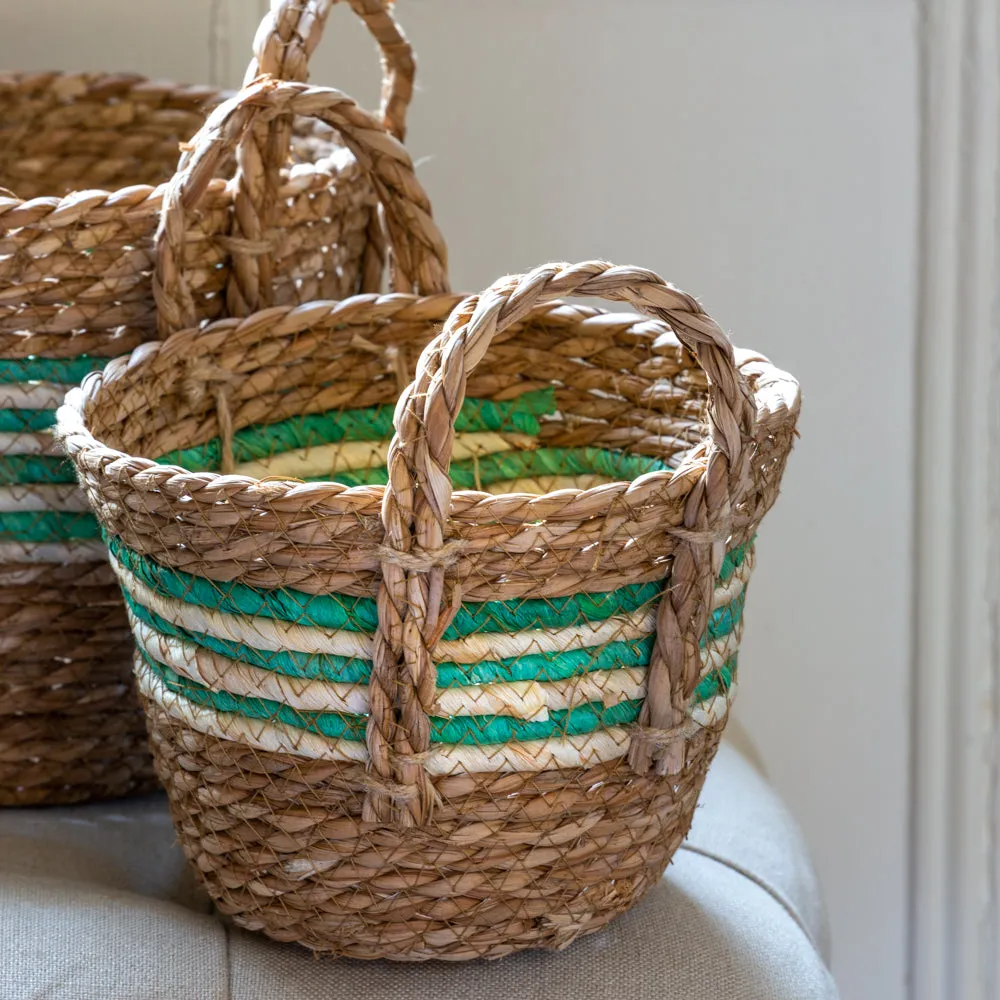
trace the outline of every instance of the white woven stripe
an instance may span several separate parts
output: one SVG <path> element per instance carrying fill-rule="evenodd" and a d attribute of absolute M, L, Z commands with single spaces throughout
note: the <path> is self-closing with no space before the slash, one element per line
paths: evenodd
<path fill-rule="evenodd" d="M 509 633 L 497 632 L 476 634 L 452 640 L 440 640 L 433 649 L 438 661 L 473 664 L 485 659 L 502 659 L 534 653 L 548 653 L 563 652 L 603 645 L 609 642 L 642 639 L 654 633 L 656 626 L 656 612 L 654 606 L 648 610 L 613 617 L 597 622 L 586 622 L 558 629 L 534 629 Z"/>
<path fill-rule="evenodd" d="M 278 453 L 266 459 L 237 464 L 235 471 L 240 474 L 261 478 L 272 476 L 284 476 L 303 479 L 340 472 L 382 467 L 386 464 L 390 441 L 360 441 L 317 445 Z M 489 432 L 469 432 L 456 435 L 452 455 L 454 461 L 515 450 L 526 451 L 539 446 L 537 438 L 528 434 Z"/>
<path fill-rule="evenodd" d="M 85 496 L 76 484 L 15 484 L 0 487 L 0 513 L 24 511 L 63 511 L 76 513 L 89 511 Z"/>
<path fill-rule="evenodd" d="M 137 656 L 136 675 L 138 690 L 177 720 L 204 734 L 240 742 L 254 749 L 268 752 L 287 753 L 311 759 L 367 763 L 367 751 L 364 742 L 333 739 L 296 729 L 279 722 L 250 719 L 198 706 L 179 694 L 170 691 L 149 667 Z M 467 773 L 498 772 L 531 772 L 560 768 L 589 766 L 621 758 L 628 752 L 630 728 L 615 727 L 591 734 L 484 746 L 452 745 L 434 745 L 426 759 L 426 769 L 433 776 Z M 735 691 L 733 687 L 728 697 L 718 696 L 692 710 L 691 719 L 700 726 L 718 726 L 726 716 Z"/>
<path fill-rule="evenodd" d="M 715 588 L 712 601 L 712 610 L 731 604 L 745 588 L 752 574 L 755 563 L 755 551 L 751 548 L 747 552 L 743 561 L 736 569 L 731 579 L 724 584 Z"/>
<path fill-rule="evenodd" d="M 334 712 L 365 714 L 370 710 L 367 685 L 290 677 L 215 653 L 178 638 L 163 635 L 129 614 L 137 645 L 156 661 L 169 667 L 181 675 L 214 691 L 224 691 L 238 696 L 267 698 L 303 711 Z M 478 715 L 502 715 L 529 721 L 547 721 L 549 711 L 569 709 L 578 705 L 600 702 L 606 707 L 645 697 L 646 667 L 596 671 L 557 681 L 519 681 L 438 688 L 433 714 L 444 718 Z"/>
<path fill-rule="evenodd" d="M 19 383 L 0 383 L 0 409 L 53 409 L 61 405 L 67 392 L 75 386 L 71 385 L 42 381 L 32 381 Z"/>
<path fill-rule="evenodd" d="M 107 550 L 101 540 L 87 540 L 69 543 L 32 543 L 4 542 L 0 543 L 0 565 L 15 563 L 70 563 L 105 562 L 107 558 Z"/>
<path fill-rule="evenodd" d="M 164 597 L 154 592 L 109 554 L 110 561 L 124 590 L 140 605 L 154 612 L 176 626 L 231 641 L 245 643 L 258 650 L 276 652 L 289 649 L 309 654 L 323 654 L 372 659 L 373 637 L 365 633 L 309 627 L 274 619 L 237 615 L 207 609 L 172 598 Z"/>
<path fill-rule="evenodd" d="M 256 649 L 273 652 L 290 649 L 309 654 L 323 654 L 372 659 L 373 639 L 370 634 L 344 630 L 329 630 L 267 618 L 238 615 L 205 608 L 157 594 L 111 556 L 111 562 L 123 587 L 137 603 L 178 627 L 235 642 L 244 642 Z M 655 611 L 648 611 L 555 630 L 530 630 L 514 633 L 485 633 L 454 640 L 441 640 L 435 648 L 436 657 L 443 662 L 470 663 L 537 652 L 551 652 L 590 647 L 612 641 L 647 637 L 655 628 Z"/>
<path fill-rule="evenodd" d="M 62 451 L 52 434 L 47 432 L 19 431 L 15 432 L 0 432 L 0 453 L 10 455 L 61 455 Z"/>
<path fill-rule="evenodd" d="M 702 678 L 712 671 L 719 669 L 735 656 L 739 649 L 743 634 L 743 619 L 741 618 L 730 632 L 708 642 L 702 652 Z"/>
<path fill-rule="evenodd" d="M 122 586 L 136 603 L 154 612 L 175 626 L 229 641 L 242 642 L 258 650 L 276 652 L 289 649 L 309 654 L 321 654 L 372 659 L 373 640 L 370 634 L 346 630 L 325 629 L 268 618 L 239 615 L 205 608 L 156 593 L 110 555 L 110 560 Z M 453 640 L 441 640 L 434 648 L 438 662 L 477 663 L 484 659 L 502 659 L 534 653 L 562 652 L 603 645 L 609 642 L 646 638 L 656 631 L 656 610 L 652 607 L 643 611 L 557 629 L 534 629 L 511 633 L 481 633 Z M 726 595 L 728 604 L 742 589 L 751 569 L 746 562 L 731 582 L 714 595 L 713 607 L 720 606 L 720 595 Z M 719 666 L 732 654 L 720 652 L 722 659 L 712 663 Z M 737 628 L 735 643 L 740 640 Z"/>

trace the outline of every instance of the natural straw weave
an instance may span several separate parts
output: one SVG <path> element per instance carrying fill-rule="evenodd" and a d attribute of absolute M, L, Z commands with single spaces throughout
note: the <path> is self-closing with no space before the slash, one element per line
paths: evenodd
<path fill-rule="evenodd" d="M 50 428 L 66 387 L 156 334 L 151 257 L 164 188 L 176 167 L 180 145 L 203 125 L 205 111 L 224 97 L 212 90 L 155 83 L 130 75 L 32 73 L 0 76 L 0 482 L 0 805 L 68 802 L 140 791 L 153 783 L 142 714 L 130 689 L 131 644 L 125 614 L 94 522 L 74 484 L 73 469 L 53 452 Z M 384 256 L 373 189 L 351 154 L 324 128 L 282 117 L 249 132 L 238 148 L 235 181 L 209 180 L 198 217 L 190 217 L 182 255 L 175 262 L 191 292 L 191 319 L 238 314 L 275 302 L 288 303 L 379 287 Z M 255 39 L 248 80 L 262 74 L 302 81 L 333 0 L 275 0 Z M 381 45 L 385 73 L 384 120 L 401 136 L 414 73 L 411 52 L 381 0 L 349 0 Z"/>
<path fill-rule="evenodd" d="M 685 835 L 733 693 L 743 602 L 757 525 L 776 497 L 800 406 L 797 383 L 759 356 L 737 352 L 697 302 L 648 271 L 598 262 L 546 265 L 461 301 L 446 292 L 441 242 L 406 153 L 339 93 L 285 83 L 253 87 L 214 113 L 166 198 L 161 247 L 163 316 L 184 315 L 186 290 L 170 276 L 171 242 L 200 183 L 248 123 L 294 107 L 333 124 L 376 179 L 400 268 L 423 291 L 274 308 L 181 331 L 89 377 L 59 411 L 59 432 L 106 534 L 137 638 L 136 667 L 159 773 L 167 788 L 180 842 L 217 905 L 243 927 L 332 954 L 410 960 L 497 957 L 530 947 L 558 948 L 608 923 L 655 883 Z M 651 318 L 556 302 L 578 294 L 627 301 Z"/>

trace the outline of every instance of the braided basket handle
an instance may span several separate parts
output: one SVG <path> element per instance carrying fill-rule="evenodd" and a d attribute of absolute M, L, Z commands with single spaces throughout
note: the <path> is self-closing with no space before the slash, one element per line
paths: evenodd
<path fill-rule="evenodd" d="M 428 819 L 434 792 L 417 761 L 430 749 L 429 724 L 437 684 L 432 649 L 447 623 L 443 603 L 445 565 L 453 556 L 447 535 L 452 488 L 449 471 L 457 418 L 465 396 L 467 380 L 495 337 L 537 306 L 557 298 L 586 295 L 627 302 L 642 312 L 666 322 L 708 375 L 711 443 L 702 455 L 705 470 L 689 495 L 673 561 L 670 585 L 658 610 L 658 636 L 648 675 L 648 689 L 641 726 L 649 737 L 634 740 L 630 759 L 638 772 L 671 773 L 683 768 L 684 740 L 680 733 L 700 671 L 699 640 L 709 613 L 714 572 L 732 527 L 732 509 L 748 488 L 756 405 L 736 365 L 730 339 L 693 298 L 667 284 L 654 272 L 600 262 L 546 265 L 527 274 L 504 277 L 483 294 L 467 298 L 455 308 L 438 337 L 421 353 L 414 380 L 397 403 L 394 435 L 388 453 L 388 483 L 383 504 L 385 539 L 368 736 L 371 763 L 380 778 L 393 780 L 392 792 L 371 791 L 370 819 L 385 820 L 391 803 L 407 806 L 395 812 L 398 821 L 422 823 Z M 389 714 L 394 690 L 398 698 L 399 722 Z"/>
<path fill-rule="evenodd" d="M 226 287 L 227 314 L 241 317 L 273 303 L 274 261 L 266 240 L 277 202 L 282 169 L 287 163 L 294 119 L 290 116 L 276 116 L 247 130 L 237 146 L 231 250 L 232 264 Z M 336 0 L 271 0 L 271 7 L 260 23 L 254 42 L 254 53 L 244 77 L 245 86 L 263 77 L 306 83 L 309 75 L 309 59 L 321 40 L 327 16 Z M 401 141 L 405 132 L 405 114 L 412 95 L 415 67 L 412 50 L 383 0 L 348 0 L 350 7 L 365 24 L 379 45 L 383 71 L 382 124 Z M 375 232 L 366 249 L 362 271 L 366 290 L 381 277 L 383 258 L 380 232 Z"/>
<path fill-rule="evenodd" d="M 307 82 L 309 78 L 309 61 L 321 40 L 326 20 L 336 0 L 271 0 L 271 7 L 260 23 L 253 42 L 253 56 L 246 71 L 242 85 L 247 86 L 263 75 L 295 82 Z M 391 13 L 391 0 L 347 0 L 352 10 L 363 22 L 378 45 L 382 64 L 382 106 L 380 112 L 384 126 L 401 142 L 405 139 L 406 113 L 412 97 L 415 68 L 413 50 Z"/>
<path fill-rule="evenodd" d="M 383 207 L 388 233 L 395 255 L 395 279 L 399 290 L 430 294 L 448 290 L 446 245 L 433 219 L 429 200 L 415 174 L 412 160 L 405 147 L 385 130 L 378 117 L 360 108 L 351 98 L 337 90 L 265 78 L 247 87 L 215 109 L 182 155 L 177 172 L 164 191 L 160 223 L 157 231 L 153 289 L 158 311 L 158 328 L 161 338 L 198 323 L 193 297 L 182 270 L 189 211 L 195 208 L 222 160 L 251 126 L 284 115 L 312 116 L 336 129 L 370 178 Z"/>

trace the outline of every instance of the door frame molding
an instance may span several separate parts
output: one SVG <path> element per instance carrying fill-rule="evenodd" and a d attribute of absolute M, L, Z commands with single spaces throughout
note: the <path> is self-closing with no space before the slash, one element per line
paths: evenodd
<path fill-rule="evenodd" d="M 1000 558 L 1000 367 L 998 216 L 1000 207 L 1000 4 L 997 0 L 922 0 L 919 4 L 921 53 L 921 203 L 916 435 L 913 639 L 909 975 L 912 1000 L 993 1000 L 1000 985 L 1000 757 L 1000 580 L 997 569 Z"/>

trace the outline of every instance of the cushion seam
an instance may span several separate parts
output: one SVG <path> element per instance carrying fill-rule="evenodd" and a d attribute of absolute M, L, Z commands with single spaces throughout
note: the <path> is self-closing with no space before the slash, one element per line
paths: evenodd
<path fill-rule="evenodd" d="M 233 985 L 232 964 L 232 952 L 230 936 L 231 934 L 231 927 L 227 924 L 223 924 L 224 940 L 225 962 L 226 979 L 224 988 L 225 992 L 225 1000 L 233 1000 L 232 983 Z"/>
<path fill-rule="evenodd" d="M 726 867 L 745 878 L 767 893 L 781 906 L 801 930 L 818 955 L 822 958 L 822 952 L 814 935 L 792 902 L 780 891 L 749 870 L 727 858 L 713 852 L 689 843 L 683 843 L 679 849 L 693 853 L 714 861 Z"/>

